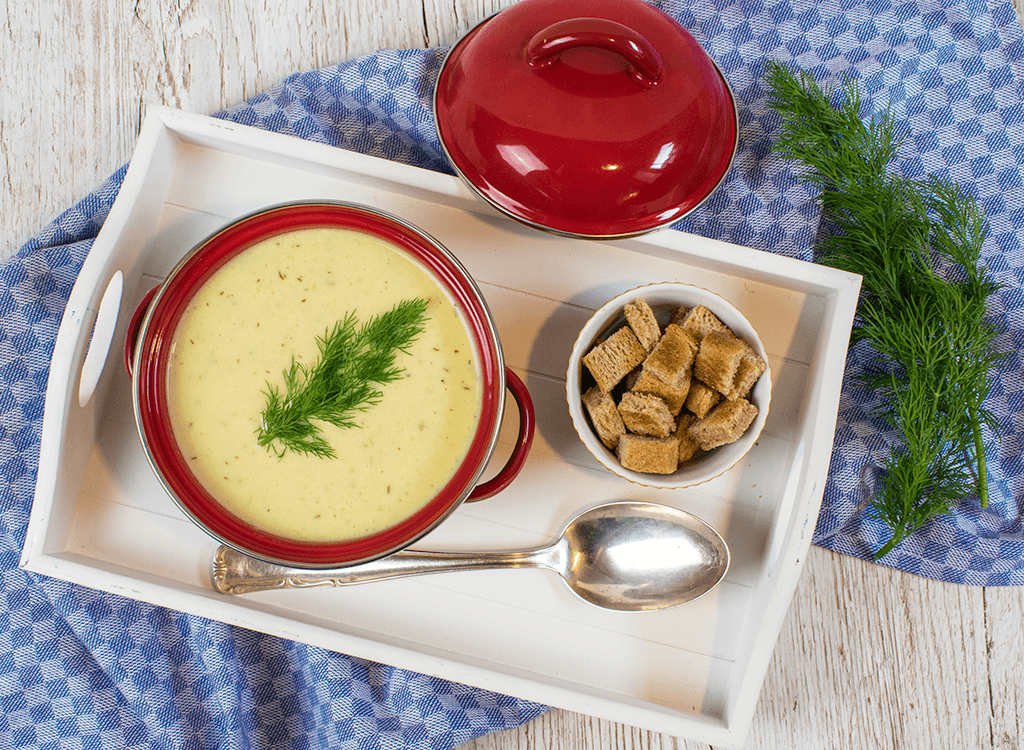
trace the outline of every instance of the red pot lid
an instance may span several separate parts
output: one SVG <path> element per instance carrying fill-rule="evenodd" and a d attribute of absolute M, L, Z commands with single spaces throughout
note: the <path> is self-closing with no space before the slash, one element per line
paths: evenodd
<path fill-rule="evenodd" d="M 737 113 L 730 87 L 715 64 L 685 29 L 660 10 L 640 0 L 522 0 L 474 28 L 450 52 L 438 77 L 434 104 L 440 140 L 457 172 L 489 203 L 524 223 L 568 235 L 606 238 L 637 235 L 675 222 L 705 200 L 723 180 L 731 165 L 737 146 Z"/>

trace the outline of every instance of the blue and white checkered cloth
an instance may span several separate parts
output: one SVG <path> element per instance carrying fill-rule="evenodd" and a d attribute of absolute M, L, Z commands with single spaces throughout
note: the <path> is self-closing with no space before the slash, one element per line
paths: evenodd
<path fill-rule="evenodd" d="M 542 713 L 544 707 L 278 639 L 26 573 L 18 568 L 35 482 L 48 367 L 61 315 L 78 271 L 118 192 L 124 169 L 41 232 L 0 269 L 0 747 L 46 750 L 61 748 L 416 748 L 445 750 L 489 731 L 516 726 Z M 817 0 L 666 0 L 661 6 L 692 32 L 724 70 L 740 101 L 741 137 L 735 169 L 715 196 L 676 228 L 810 261 L 820 218 L 814 195 L 770 150 L 779 119 L 768 109 L 762 80 L 765 59 L 792 61 L 835 84 L 844 73 L 857 78 L 875 111 L 889 106 L 909 132 L 899 169 L 908 175 L 941 174 L 975 191 L 992 227 L 983 260 L 1003 289 L 991 300 L 991 317 L 1004 331 L 997 344 L 1012 355 L 997 373 L 987 406 L 1001 422 L 1001 437 L 987 436 L 992 496 L 988 510 L 969 504 L 931 522 L 881 563 L 945 581 L 987 585 L 1024 585 L 1024 539 L 1021 526 L 1024 478 L 1024 366 L 1018 353 L 1024 339 L 1024 36 L 1008 0 Z M 449 172 L 434 132 L 430 95 L 443 50 L 387 51 L 333 67 L 294 75 L 264 94 L 222 113 L 220 117 L 427 168 Z M 815 542 L 864 559 L 879 546 L 885 531 L 862 510 L 861 469 L 881 461 L 895 437 L 871 417 L 872 395 L 859 389 L 852 378 L 872 356 L 860 345 L 849 354 L 832 463 Z"/>

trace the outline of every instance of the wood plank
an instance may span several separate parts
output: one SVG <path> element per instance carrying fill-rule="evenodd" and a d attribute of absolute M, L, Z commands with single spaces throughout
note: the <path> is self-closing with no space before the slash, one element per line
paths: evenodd
<path fill-rule="evenodd" d="M 979 708 L 988 714 L 990 747 L 999 750 L 1024 747 L 1024 625 L 1024 609 L 1022 592 L 1017 588 L 990 588 L 983 589 L 985 621 L 984 640 L 979 646 L 984 645 L 983 661 L 987 670 L 989 705 Z"/>

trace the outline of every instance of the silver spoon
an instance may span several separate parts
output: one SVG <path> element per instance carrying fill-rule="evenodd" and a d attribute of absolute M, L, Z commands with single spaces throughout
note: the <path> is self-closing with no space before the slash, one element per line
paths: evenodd
<path fill-rule="evenodd" d="M 567 524 L 560 538 L 550 546 L 520 551 L 492 552 L 445 552 L 406 550 L 376 560 L 343 568 L 317 570 L 288 567 L 260 561 L 226 546 L 220 546 L 212 564 L 213 588 L 223 594 L 237 594 L 272 589 L 342 585 L 446 571 L 537 567 L 548 568 L 560 574 L 575 593 L 592 604 L 612 610 L 641 611 L 673 607 L 695 599 L 713 589 L 726 574 L 731 554 L 721 536 L 706 523 L 684 511 L 658 504 L 624 501 L 601 505 L 583 512 Z"/>

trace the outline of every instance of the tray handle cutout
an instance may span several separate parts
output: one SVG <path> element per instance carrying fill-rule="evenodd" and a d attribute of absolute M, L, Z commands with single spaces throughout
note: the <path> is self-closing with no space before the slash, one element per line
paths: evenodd
<path fill-rule="evenodd" d="M 79 405 L 84 408 L 91 399 L 101 376 L 112 341 L 117 322 L 123 290 L 123 275 L 121 270 L 117 270 L 113 275 L 104 292 L 97 311 L 79 378 Z"/>

